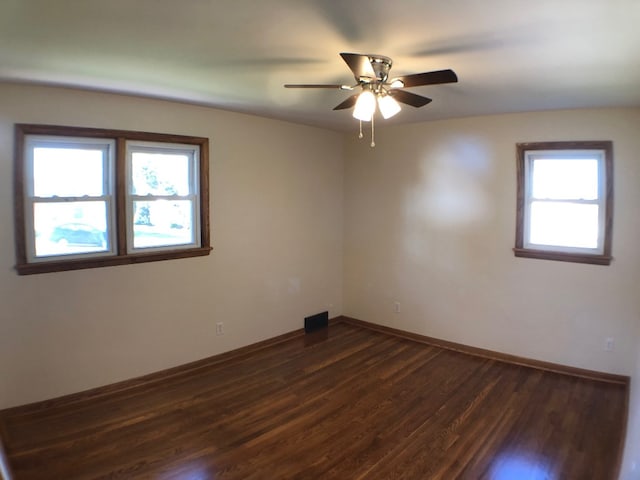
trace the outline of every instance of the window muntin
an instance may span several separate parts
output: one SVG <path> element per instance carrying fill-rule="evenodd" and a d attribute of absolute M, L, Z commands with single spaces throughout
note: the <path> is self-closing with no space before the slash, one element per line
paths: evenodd
<path fill-rule="evenodd" d="M 62 256 L 70 258 L 85 258 L 95 256 L 113 255 L 113 202 L 114 198 L 113 173 L 115 142 L 101 139 L 66 138 L 36 135 L 27 135 L 25 141 L 25 179 L 26 189 L 24 218 L 27 232 L 27 252 L 29 262 L 48 261 Z"/>
<path fill-rule="evenodd" d="M 29 274 L 127 264 L 208 255 L 210 251 L 208 175 L 208 139 L 188 136 L 61 126 L 16 124 L 15 128 L 14 199 L 15 206 L 16 268 L 19 274 Z M 161 231 L 137 234 L 134 225 L 134 212 L 146 209 L 158 217 Z M 156 177 L 152 183 L 139 176 L 135 182 L 132 173 L 136 167 L 139 174 L 145 170 Z M 141 155 L 135 162 L 127 159 L 128 151 Z"/>
<path fill-rule="evenodd" d="M 159 251 L 167 249 L 186 248 L 197 246 L 200 237 L 198 217 L 198 166 L 199 148 L 193 145 L 167 144 L 160 145 L 147 142 L 127 142 L 127 169 L 130 181 L 127 198 L 128 222 L 127 220 L 128 243 L 127 247 L 129 251 Z"/>
<path fill-rule="evenodd" d="M 518 207 L 515 255 L 519 256 L 601 264 L 610 264 L 613 191 L 612 180 L 612 142 L 552 142 L 539 144 L 518 144 Z"/>

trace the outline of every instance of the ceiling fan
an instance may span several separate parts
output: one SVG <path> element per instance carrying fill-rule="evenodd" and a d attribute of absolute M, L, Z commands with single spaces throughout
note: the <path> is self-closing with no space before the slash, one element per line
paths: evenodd
<path fill-rule="evenodd" d="M 389 72 L 393 63 L 389 57 L 378 55 L 370 55 L 350 53 L 340 53 L 340 55 L 353 73 L 356 83 L 352 85 L 336 84 L 285 84 L 284 88 L 318 88 L 348 90 L 353 90 L 360 87 L 361 91 L 337 105 L 333 110 L 341 110 L 350 108 L 355 106 L 353 116 L 359 120 L 372 122 L 372 140 L 371 147 L 375 146 L 373 135 L 373 123 L 377 105 L 383 118 L 387 119 L 398 113 L 401 108 L 398 102 L 418 108 L 428 104 L 432 99 L 403 90 L 407 88 L 437 84 L 454 83 L 458 81 L 457 75 L 450 69 L 427 72 L 389 78 Z M 360 124 L 360 138 L 362 138 L 362 128 Z"/>

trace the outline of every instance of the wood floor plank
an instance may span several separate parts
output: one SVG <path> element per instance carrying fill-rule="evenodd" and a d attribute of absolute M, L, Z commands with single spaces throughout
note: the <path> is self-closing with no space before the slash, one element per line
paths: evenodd
<path fill-rule="evenodd" d="M 0 411 L 0 425 L 15 480 L 61 479 L 70 480 L 116 479 L 243 479 L 430 479 L 611 480 L 616 470 L 626 414 L 626 386 L 543 371 L 428 345 L 350 324 L 337 323 L 320 337 L 294 337 L 246 355 L 230 356 L 221 362 L 205 362 L 181 374 L 177 373 L 119 391 L 30 407 Z"/>

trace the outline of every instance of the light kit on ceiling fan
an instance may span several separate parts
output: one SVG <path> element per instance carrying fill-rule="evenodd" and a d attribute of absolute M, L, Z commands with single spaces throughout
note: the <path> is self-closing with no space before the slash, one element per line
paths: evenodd
<path fill-rule="evenodd" d="M 378 95 L 378 104 L 380 112 L 384 119 L 388 119 L 392 117 L 401 111 L 400 105 L 392 96 L 388 95 Z"/>
<path fill-rule="evenodd" d="M 358 97 L 356 101 L 353 113 L 353 117 L 362 121 L 370 121 L 375 113 L 376 109 L 376 103 L 384 119 L 389 119 L 401 111 L 400 104 L 387 93 L 382 94 L 382 93 L 375 94 L 369 90 L 364 90 Z"/>
<path fill-rule="evenodd" d="M 371 121 L 376 109 L 376 99 L 373 93 L 369 90 L 364 90 L 358 97 L 354 109 L 353 113 L 353 117 L 359 120 L 364 121 Z"/>
<path fill-rule="evenodd" d="M 285 88 L 325 88 L 347 90 L 353 90 L 360 86 L 362 91 L 348 98 L 333 109 L 340 110 L 354 107 L 353 116 L 360 121 L 360 138 L 362 138 L 362 121 L 371 122 L 372 128 L 372 138 L 371 147 L 375 146 L 374 137 L 374 119 L 377 108 L 384 119 L 388 119 L 400 112 L 401 108 L 399 102 L 418 108 L 430 103 L 432 99 L 403 90 L 407 88 L 437 84 L 454 83 L 458 81 L 457 75 L 450 69 L 408 75 L 388 80 L 389 71 L 393 63 L 390 58 L 380 55 L 366 55 L 350 53 L 341 53 L 340 55 L 351 70 L 356 81 L 356 85 L 332 84 L 284 84 Z"/>
<path fill-rule="evenodd" d="M 362 126 L 362 121 L 371 122 L 371 147 L 375 147 L 375 138 L 374 117 L 376 109 L 376 102 L 384 119 L 390 118 L 400 112 L 401 108 L 399 104 L 390 95 L 379 93 L 375 94 L 370 90 L 364 90 L 357 98 L 353 113 L 353 117 L 360 121 L 359 138 L 363 139 Z"/>

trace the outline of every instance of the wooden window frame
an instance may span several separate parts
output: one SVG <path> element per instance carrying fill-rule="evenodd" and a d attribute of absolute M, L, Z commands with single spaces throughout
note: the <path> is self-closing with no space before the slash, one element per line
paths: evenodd
<path fill-rule="evenodd" d="M 16 124 L 14 131 L 15 136 L 14 155 L 14 211 L 16 258 L 16 270 L 19 275 L 43 273 L 141 263 L 209 255 L 212 249 L 210 245 L 209 194 L 209 138 L 122 130 L 31 124 Z M 28 238 L 25 211 L 26 172 L 25 167 L 25 142 L 28 135 L 40 135 L 66 137 L 78 137 L 115 140 L 115 193 L 114 226 L 115 250 L 114 255 L 85 258 L 61 258 L 54 260 L 29 262 L 27 251 Z M 198 166 L 199 208 L 200 237 L 198 246 L 191 248 L 178 248 L 171 250 L 127 253 L 127 240 L 126 189 L 128 184 L 126 176 L 126 141 L 136 141 L 193 145 L 198 146 L 200 154 Z"/>
<path fill-rule="evenodd" d="M 515 248 L 513 250 L 516 257 L 532 258 L 599 265 L 610 265 L 612 258 L 611 253 L 613 217 L 613 145 L 611 141 L 566 141 L 564 142 L 548 142 L 520 143 L 516 144 L 517 156 L 517 195 Z M 595 254 L 587 253 L 576 253 L 558 250 L 546 249 L 536 249 L 524 246 L 526 201 L 526 153 L 532 151 L 541 151 L 544 150 L 551 151 L 596 150 L 604 152 L 604 217 L 602 253 Z"/>

